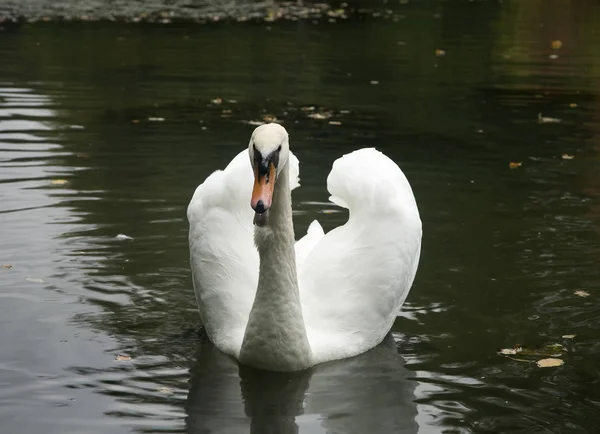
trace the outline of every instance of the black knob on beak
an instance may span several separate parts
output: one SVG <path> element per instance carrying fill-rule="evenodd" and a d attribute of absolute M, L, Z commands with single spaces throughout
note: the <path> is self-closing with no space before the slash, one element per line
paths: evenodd
<path fill-rule="evenodd" d="M 256 205 L 255 210 L 256 213 L 263 214 L 266 210 L 264 204 L 265 203 L 261 200 L 259 200 Z"/>

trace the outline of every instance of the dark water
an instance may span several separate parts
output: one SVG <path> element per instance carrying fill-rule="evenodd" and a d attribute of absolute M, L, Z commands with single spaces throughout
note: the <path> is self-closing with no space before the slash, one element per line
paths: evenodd
<path fill-rule="evenodd" d="M 4 28 L 0 35 L 0 262 L 13 268 L 0 268 L 0 431 L 8 433 L 413 433 L 513 432 L 532 433 L 594 433 L 600 430 L 600 7 L 595 1 L 430 2 L 395 6 L 396 20 L 364 19 L 333 23 L 218 24 L 214 25 L 35 24 Z M 345 215 L 326 203 L 325 179 L 334 158 L 359 147 L 374 145 L 397 161 L 412 182 L 424 223 L 424 246 L 417 280 L 386 344 L 363 356 L 294 374 L 265 374 L 241 367 L 219 353 L 201 338 L 188 264 L 186 206 L 196 185 L 245 147 L 254 122 L 267 115 L 278 117 L 290 132 L 292 147 L 301 160 L 302 188 L 295 193 L 296 227 L 299 234 L 317 216 L 328 230 L 344 221 Z M 563 367 L 539 369 L 534 362 L 543 356 L 500 357 L 496 351 L 519 344 L 534 349 L 557 343 L 564 345 Z M 538 113 L 562 122 L 538 122 Z M 509 162 L 523 162 L 520 168 L 509 170 Z M 131 361 L 115 361 L 118 354 L 132 357 Z M 332 117 L 313 120 L 315 111 Z"/>

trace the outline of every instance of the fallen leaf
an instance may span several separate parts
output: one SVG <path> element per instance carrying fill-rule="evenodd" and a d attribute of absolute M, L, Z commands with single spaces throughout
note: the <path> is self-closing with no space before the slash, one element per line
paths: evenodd
<path fill-rule="evenodd" d="M 277 120 L 276 116 L 267 114 L 268 115 L 264 115 L 262 119 L 263 119 L 264 122 L 269 123 L 276 122 Z"/>
<path fill-rule="evenodd" d="M 562 338 L 565 339 L 572 339 L 576 337 L 576 335 L 574 334 L 570 334 L 566 335 L 563 335 Z"/>
<path fill-rule="evenodd" d="M 153 122 L 161 122 L 165 121 L 165 118 L 159 117 L 150 117 L 149 116 L 148 121 Z"/>
<path fill-rule="evenodd" d="M 230 109 L 223 109 L 222 112 L 222 114 L 231 114 L 232 112 L 232 110 Z"/>
<path fill-rule="evenodd" d="M 141 122 L 137 119 L 133 119 L 131 122 L 135 124 L 139 124 L 137 123 Z"/>
<path fill-rule="evenodd" d="M 571 108 L 577 108 L 578 106 L 578 104 L 576 103 L 570 103 L 569 106 Z"/>
<path fill-rule="evenodd" d="M 560 49 L 563 45 L 562 41 L 558 40 L 553 40 L 551 43 L 552 48 L 555 49 Z"/>
<path fill-rule="evenodd" d="M 538 123 L 560 123 L 561 121 L 562 120 L 558 118 L 546 117 L 542 116 L 542 114 L 540 113 L 538 113 Z"/>
<path fill-rule="evenodd" d="M 167 387 L 161 387 L 157 389 L 158 392 L 169 395 L 171 395 L 175 392 L 173 390 Z"/>
<path fill-rule="evenodd" d="M 118 354 L 115 358 L 116 361 L 132 361 L 132 357 L 125 355 Z"/>
<path fill-rule="evenodd" d="M 586 297 L 590 296 L 590 293 L 586 291 L 582 290 L 577 290 L 579 291 L 575 291 L 574 294 L 575 295 L 582 297 Z"/>
<path fill-rule="evenodd" d="M 560 359 L 552 358 L 548 358 L 544 359 L 541 359 L 537 361 L 537 366 L 541 368 L 551 367 L 555 367 L 560 366 L 564 364 L 564 361 Z"/>
<path fill-rule="evenodd" d="M 53 179 L 52 181 L 51 179 L 51 184 L 54 185 L 63 185 L 67 184 L 68 181 L 65 179 Z"/>
<path fill-rule="evenodd" d="M 567 160 L 571 160 L 575 158 L 574 155 L 564 154 L 562 154 L 561 158 Z"/>
<path fill-rule="evenodd" d="M 28 278 L 30 277 L 26 278 L 27 281 L 35 283 L 44 283 L 44 280 L 40 278 Z"/>
<path fill-rule="evenodd" d="M 517 354 L 520 350 L 520 348 L 506 348 L 500 350 L 500 353 L 504 355 L 513 355 Z"/>
<path fill-rule="evenodd" d="M 314 114 L 309 114 L 308 117 L 312 119 L 323 120 L 329 118 L 331 115 L 328 113 L 312 113 Z"/>
<path fill-rule="evenodd" d="M 133 238 L 124 234 L 118 234 L 115 238 L 119 240 L 133 240 Z"/>
<path fill-rule="evenodd" d="M 522 162 L 510 162 L 509 164 L 509 168 L 511 169 L 515 169 L 520 167 L 522 166 Z"/>
<path fill-rule="evenodd" d="M 218 97 L 210 101 L 213 103 L 216 104 L 222 104 L 223 101 L 222 98 Z"/>
<path fill-rule="evenodd" d="M 446 51 L 442 49 L 436 49 L 435 51 L 435 55 L 439 57 L 445 56 L 446 55 Z"/>
<path fill-rule="evenodd" d="M 560 57 L 556 54 L 552 54 L 548 56 L 550 57 L 549 58 L 553 60 L 557 59 Z"/>
<path fill-rule="evenodd" d="M 374 85 L 378 85 L 379 83 L 380 82 L 376 80 L 372 80 L 371 79 L 370 84 Z"/>
<path fill-rule="evenodd" d="M 339 121 L 329 121 L 330 126 L 331 125 L 335 125 L 337 126 L 341 125 L 341 122 Z"/>
<path fill-rule="evenodd" d="M 2 264 L 2 268 L 5 269 L 12 269 L 13 267 L 12 265 L 8 264 Z"/>

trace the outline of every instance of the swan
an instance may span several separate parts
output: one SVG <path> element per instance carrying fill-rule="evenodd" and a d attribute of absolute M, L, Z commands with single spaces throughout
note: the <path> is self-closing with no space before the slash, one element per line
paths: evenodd
<path fill-rule="evenodd" d="M 271 123 L 257 127 L 253 132 L 247 149 L 241 152 L 222 170 L 215 171 L 196 189 L 188 207 L 190 262 L 195 294 L 202 323 L 211 342 L 221 351 L 235 358 L 242 364 L 269 371 L 297 371 L 321 363 L 355 356 L 375 347 L 385 338 L 410 290 L 418 267 L 421 246 L 422 228 L 419 212 L 410 184 L 400 168 L 389 158 L 373 148 L 364 148 L 345 155 L 335 161 L 326 182 L 331 202 L 349 210 L 349 221 L 325 234 L 317 220 L 311 223 L 305 236 L 296 242 L 293 228 L 291 191 L 299 186 L 299 161 L 289 149 L 288 133 L 282 125 Z"/>

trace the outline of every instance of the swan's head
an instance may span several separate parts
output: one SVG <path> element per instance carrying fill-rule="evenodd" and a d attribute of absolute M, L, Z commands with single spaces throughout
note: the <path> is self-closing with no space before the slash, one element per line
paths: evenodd
<path fill-rule="evenodd" d="M 271 206 L 274 188 L 277 178 L 281 171 L 286 165 L 289 157 L 289 144 L 287 131 L 281 125 L 273 123 L 257 126 L 252 135 L 249 144 L 249 154 L 254 174 L 254 186 L 251 201 L 251 206 L 256 212 L 254 223 L 258 226 L 262 226 L 266 225 L 268 217 L 268 211 Z"/>

